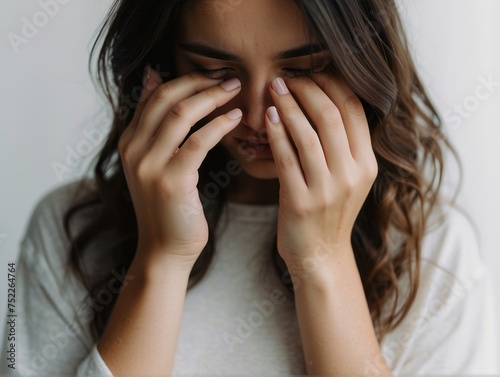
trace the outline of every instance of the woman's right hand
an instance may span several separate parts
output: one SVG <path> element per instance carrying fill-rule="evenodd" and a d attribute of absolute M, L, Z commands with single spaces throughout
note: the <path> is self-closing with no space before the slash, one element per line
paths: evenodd
<path fill-rule="evenodd" d="M 234 79 L 224 82 L 208 78 L 196 73 L 191 73 L 164 83 L 158 73 L 152 69 L 131 122 L 120 137 L 118 147 L 134 207 L 138 225 L 138 257 L 154 264 L 167 260 L 191 268 L 208 241 L 208 226 L 198 192 L 197 185 L 199 178 L 198 170 L 207 154 L 216 144 L 240 122 L 241 111 L 236 109 L 217 117 L 192 134 L 179 149 L 193 125 L 235 97 L 240 92 L 240 82 Z"/>

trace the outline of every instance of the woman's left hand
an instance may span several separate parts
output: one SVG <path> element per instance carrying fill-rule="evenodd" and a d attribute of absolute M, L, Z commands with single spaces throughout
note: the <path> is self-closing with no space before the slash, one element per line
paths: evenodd
<path fill-rule="evenodd" d="M 372 147 L 368 124 L 361 101 L 342 81 L 323 74 L 315 74 L 311 77 L 275 79 L 270 90 L 274 106 L 268 109 L 266 115 L 266 128 L 280 183 L 280 193 L 278 219 L 278 251 L 289 268 L 316 261 L 322 263 L 326 258 L 344 250 L 352 250 L 351 235 L 355 221 L 378 173 L 378 166 Z"/>

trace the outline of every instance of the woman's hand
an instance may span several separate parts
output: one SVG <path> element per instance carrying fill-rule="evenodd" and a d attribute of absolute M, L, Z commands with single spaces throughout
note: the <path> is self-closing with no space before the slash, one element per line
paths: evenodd
<path fill-rule="evenodd" d="M 190 129 L 199 121 L 232 99 L 240 90 L 240 82 L 232 80 L 223 83 L 194 73 L 177 78 L 163 84 L 158 73 L 152 69 L 133 118 L 119 140 L 119 151 L 138 222 L 138 251 L 143 259 L 147 259 L 156 265 L 167 259 L 173 259 L 190 268 L 194 263 L 208 241 L 208 226 L 197 189 L 198 170 L 207 154 L 218 142 L 240 122 L 241 112 L 238 108 L 215 118 L 190 136 L 180 148 Z"/>
<path fill-rule="evenodd" d="M 378 168 L 371 144 L 368 124 L 361 102 L 344 83 L 329 76 L 315 74 L 312 78 L 304 77 L 283 80 L 275 79 L 270 90 L 275 107 L 268 108 L 266 116 L 267 133 L 280 180 L 280 203 L 278 217 L 278 251 L 290 269 L 321 262 L 337 251 L 352 250 L 351 235 L 355 220 L 377 176 Z"/>

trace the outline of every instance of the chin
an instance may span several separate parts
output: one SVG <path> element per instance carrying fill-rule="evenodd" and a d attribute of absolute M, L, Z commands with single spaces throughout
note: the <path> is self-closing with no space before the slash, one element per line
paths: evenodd
<path fill-rule="evenodd" d="M 227 157 L 237 161 L 244 173 L 251 177 L 258 179 L 278 179 L 278 174 L 273 156 L 268 151 L 259 157 L 254 151 L 244 151 L 238 148 L 238 144 L 233 142 L 225 144 L 221 143 L 222 148 L 225 152 Z"/>
<path fill-rule="evenodd" d="M 240 161 L 242 168 L 246 174 L 254 178 L 259 179 L 277 179 L 278 175 L 274 160 L 270 159 L 260 160 L 255 159 L 252 162 Z"/>

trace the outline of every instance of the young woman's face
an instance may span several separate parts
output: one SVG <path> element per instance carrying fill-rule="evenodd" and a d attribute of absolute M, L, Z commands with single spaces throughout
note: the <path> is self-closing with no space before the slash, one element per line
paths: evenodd
<path fill-rule="evenodd" d="M 311 70 L 316 70 L 326 64 L 326 56 L 320 52 L 312 54 L 310 46 L 315 43 L 308 38 L 305 29 L 305 25 L 301 11 L 292 0 L 199 0 L 186 7 L 181 16 L 175 50 L 175 62 L 178 76 L 195 70 L 212 78 L 238 78 L 242 85 L 241 92 L 231 101 L 210 115 L 209 120 L 237 107 L 244 111 L 241 123 L 221 140 L 221 144 L 242 167 L 248 175 L 261 179 L 277 178 L 277 173 L 269 146 L 259 154 L 252 148 L 247 148 L 248 144 L 242 141 L 253 137 L 263 143 L 267 140 L 265 129 L 265 113 L 268 107 L 273 105 L 270 97 L 269 88 L 272 80 L 278 77 L 299 75 Z"/>

